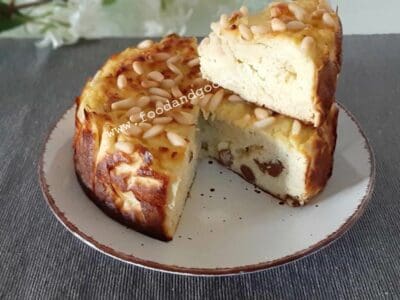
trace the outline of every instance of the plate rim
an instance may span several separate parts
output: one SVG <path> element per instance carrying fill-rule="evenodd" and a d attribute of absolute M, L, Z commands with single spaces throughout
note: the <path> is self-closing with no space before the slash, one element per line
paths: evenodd
<path fill-rule="evenodd" d="M 356 124 L 358 131 L 364 139 L 370 166 L 368 184 L 365 193 L 356 209 L 342 224 L 338 229 L 328 235 L 323 239 L 308 247 L 286 256 L 272 260 L 258 263 L 240 266 L 221 268 L 207 268 L 185 267 L 174 265 L 170 265 L 140 258 L 114 249 L 97 241 L 92 237 L 83 232 L 65 216 L 65 215 L 57 206 L 54 199 L 49 190 L 44 171 L 44 157 L 50 137 L 60 122 L 70 110 L 74 108 L 76 104 L 74 104 L 69 108 L 56 120 L 47 133 L 43 142 L 38 167 L 39 183 L 44 199 L 51 211 L 62 225 L 77 238 L 92 248 L 108 256 L 129 264 L 157 271 L 192 276 L 229 276 L 256 272 L 280 266 L 289 263 L 317 252 L 337 240 L 349 230 L 363 214 L 371 198 L 374 189 L 376 173 L 375 155 L 371 146 L 369 140 L 363 131 L 358 121 L 350 111 L 343 106 L 340 102 L 336 101 L 336 103 L 351 119 Z"/>

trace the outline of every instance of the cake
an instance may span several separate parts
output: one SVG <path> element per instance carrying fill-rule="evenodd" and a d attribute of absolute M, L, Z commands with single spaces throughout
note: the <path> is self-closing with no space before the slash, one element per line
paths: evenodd
<path fill-rule="evenodd" d="M 288 2 L 273 2 L 258 14 L 249 14 L 245 7 L 229 16 L 223 14 L 219 21 L 211 25 L 212 32 L 200 44 L 198 49 L 200 58 L 201 72 L 205 78 L 236 93 L 246 100 L 317 127 L 321 125 L 329 114 L 331 105 L 334 99 L 337 78 L 341 65 L 341 46 L 342 34 L 340 20 L 336 14 L 324 0 L 300 0 Z"/>
<path fill-rule="evenodd" d="M 200 152 L 215 158 L 222 164 L 255 185 L 294 206 L 305 204 L 313 196 L 323 189 L 331 173 L 336 134 L 337 108 L 333 105 L 319 129 L 243 100 L 240 96 L 202 78 L 200 71 L 195 39 L 170 35 L 157 43 L 148 40 L 111 57 L 99 71 L 86 84 L 76 103 L 75 134 L 73 143 L 75 171 L 84 190 L 93 202 L 112 218 L 136 230 L 158 239 L 167 241 L 172 239 L 193 180 Z"/>

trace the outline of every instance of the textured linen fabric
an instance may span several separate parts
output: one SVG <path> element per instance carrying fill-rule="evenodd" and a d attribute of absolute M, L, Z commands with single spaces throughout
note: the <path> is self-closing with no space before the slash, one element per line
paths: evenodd
<path fill-rule="evenodd" d="M 369 36 L 345 36 L 344 41 L 344 61 L 337 97 L 357 118 L 369 139 L 375 152 L 377 172 L 375 190 L 365 213 L 349 232 L 333 244 L 310 256 L 283 266 L 247 275 L 213 278 L 191 277 L 163 273 L 133 266 L 108 257 L 87 246 L 72 235 L 53 216 L 43 198 L 38 181 L 38 163 L 44 140 L 50 128 L 71 104 L 80 91 L 86 79 L 96 71 L 110 55 L 138 42 L 133 39 L 108 39 L 96 41 L 87 41 L 52 51 L 35 48 L 32 40 L 0 39 L 0 299 L 88 298 L 103 299 L 207 299 L 211 298 L 234 299 L 254 298 L 277 299 L 289 299 L 334 298 L 339 299 L 400 298 L 400 153 L 400 35 L 373 35 Z"/>

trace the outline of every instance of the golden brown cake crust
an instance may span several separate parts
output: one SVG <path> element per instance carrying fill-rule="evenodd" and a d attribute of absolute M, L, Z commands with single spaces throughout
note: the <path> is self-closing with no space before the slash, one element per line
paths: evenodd
<path fill-rule="evenodd" d="M 335 47 L 333 59 L 329 58 L 323 63 L 322 67 L 319 71 L 317 81 L 317 88 L 316 102 L 317 110 L 321 113 L 319 122 L 316 127 L 321 125 L 324 122 L 328 115 L 335 98 L 336 87 L 338 74 L 340 73 L 342 60 L 342 28 L 341 23 L 339 18 L 338 21 L 338 27 L 335 36 Z"/>
<path fill-rule="evenodd" d="M 171 34 L 158 43 L 146 48 L 144 52 L 131 49 L 112 56 L 101 69 L 103 76 L 100 84 L 106 85 L 105 92 L 100 85 L 99 95 L 93 93 L 91 85 L 95 78 L 87 82 L 80 97 L 76 99 L 75 135 L 73 140 L 75 170 L 80 183 L 86 193 L 92 201 L 108 215 L 122 224 L 153 237 L 167 241 L 173 239 L 166 225 L 166 209 L 170 186 L 170 180 L 175 175 L 163 169 L 157 157 L 161 151 L 163 155 L 171 155 L 171 160 L 179 161 L 183 159 L 182 150 L 174 148 L 157 147 L 150 142 L 137 140 L 134 144 L 134 152 L 131 156 L 121 151 L 114 151 L 100 154 L 100 145 L 104 136 L 103 130 L 105 123 L 115 121 L 115 117 L 108 114 L 111 104 L 121 98 L 107 88 L 122 73 L 132 67 L 132 61 L 151 61 L 151 56 L 157 53 L 174 52 L 174 49 L 185 49 L 184 60 L 191 59 L 197 56 L 194 38 L 183 38 Z M 133 165 L 139 165 L 132 177 L 151 181 L 152 184 L 127 184 L 127 175 L 116 171 L 122 164 Z M 133 204 L 122 198 L 121 193 L 132 192 L 137 201 Z M 184 80 L 191 80 L 199 72 L 198 67 L 189 70 Z M 144 89 L 128 77 L 131 86 L 138 91 Z M 91 101 L 96 97 L 109 100 Z M 182 109 L 187 111 L 191 108 L 183 104 Z M 91 111 L 81 110 L 87 106 L 91 107 Z M 143 146 L 150 143 L 151 149 Z M 83 98 L 86 102 L 82 105 Z M 114 126 L 118 124 L 114 122 Z"/>

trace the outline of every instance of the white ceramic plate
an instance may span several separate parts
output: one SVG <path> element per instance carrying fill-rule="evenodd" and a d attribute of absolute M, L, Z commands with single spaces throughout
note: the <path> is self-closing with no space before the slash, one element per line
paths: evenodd
<path fill-rule="evenodd" d="M 48 137 L 40 166 L 40 179 L 44 195 L 52 211 L 63 225 L 84 242 L 102 252 L 120 260 L 150 268 L 177 273 L 209 275 L 222 275 L 256 271 L 285 263 L 306 255 L 317 250 L 333 241 L 346 231 L 361 215 L 372 192 L 375 173 L 373 155 L 365 137 L 355 120 L 347 111 L 341 108 L 338 126 L 338 137 L 333 174 L 325 190 L 307 206 L 295 208 L 279 204 L 279 201 L 258 190 L 235 174 L 208 160 L 201 161 L 174 240 L 170 242 L 161 242 L 136 232 L 109 218 L 87 198 L 77 181 L 74 171 L 71 146 L 74 129 L 74 108 L 70 108 L 58 122 Z"/>

